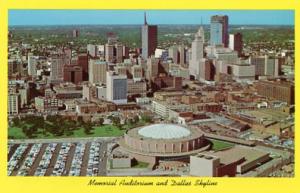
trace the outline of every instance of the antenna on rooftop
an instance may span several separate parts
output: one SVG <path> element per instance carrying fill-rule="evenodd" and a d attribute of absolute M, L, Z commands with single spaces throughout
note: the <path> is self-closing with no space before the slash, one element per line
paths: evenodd
<path fill-rule="evenodd" d="M 147 24 L 146 12 L 144 12 L 144 25 L 148 25 Z"/>

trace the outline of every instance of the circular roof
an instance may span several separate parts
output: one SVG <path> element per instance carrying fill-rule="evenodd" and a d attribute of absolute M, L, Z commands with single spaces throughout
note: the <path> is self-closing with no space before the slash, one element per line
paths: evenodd
<path fill-rule="evenodd" d="M 146 126 L 142 128 L 138 131 L 138 134 L 142 135 L 142 136 L 151 138 L 156 139 L 173 139 L 185 137 L 190 135 L 191 133 L 188 129 L 178 125 L 168 124 L 155 124 L 147 126 Z"/>

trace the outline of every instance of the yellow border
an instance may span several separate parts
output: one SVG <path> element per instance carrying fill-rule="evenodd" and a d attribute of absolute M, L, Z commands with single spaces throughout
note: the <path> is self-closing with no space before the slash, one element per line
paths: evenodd
<path fill-rule="evenodd" d="M 120 186 L 112 187 L 106 186 L 102 187 L 94 186 L 87 186 L 88 181 L 92 178 L 82 177 L 7 177 L 6 173 L 7 141 L 7 120 L 6 116 L 7 102 L 7 50 L 8 12 L 9 9 L 143 9 L 216 9 L 288 9 L 295 10 L 295 35 L 300 34 L 300 26 L 299 21 L 300 17 L 299 4 L 297 0 L 286 0 L 282 1 L 276 0 L 251 0 L 247 1 L 241 0 L 147 0 L 85 0 L 8 0 L 1 0 L 0 5 L 0 92 L 3 93 L 0 102 L 0 106 L 3 110 L 0 114 L 0 123 L 1 127 L 0 138 L 1 136 L 0 145 L 1 149 L 0 154 L 0 192 L 6 193 L 17 192 L 27 193 L 42 192 L 74 192 L 87 193 L 96 191 L 101 192 L 123 192 L 138 193 L 146 191 L 153 192 L 181 192 L 185 191 L 198 192 L 213 192 L 217 193 L 226 192 L 241 192 L 245 193 L 262 192 L 270 192 L 274 193 L 293 192 L 299 191 L 300 184 L 299 181 L 299 168 L 300 156 L 295 156 L 296 178 L 210 178 L 211 181 L 219 182 L 217 186 L 202 188 L 197 186 L 185 187 L 174 187 L 170 186 L 164 187 L 156 187 Z M 295 37 L 296 43 L 295 47 L 296 53 L 296 62 L 298 61 L 299 53 L 299 41 L 298 36 Z M 140 177 L 139 180 L 143 180 L 162 181 L 162 179 L 175 179 L 173 178 L 157 178 L 153 177 L 149 178 Z M 296 155 L 298 155 L 300 143 L 296 141 Z M 115 178 L 105 177 L 94 179 L 101 180 L 110 180 Z M 298 98 L 300 90 L 296 90 L 296 104 L 299 100 Z M 296 75 L 296 87 L 298 89 L 299 79 Z M 188 179 L 194 181 L 201 178 L 195 178 L 189 177 Z M 299 69 L 296 64 L 296 74 L 300 74 Z M 296 138 L 299 138 L 299 131 L 296 131 Z M 298 118 L 298 107 L 296 110 L 296 118 Z M 300 121 L 296 119 L 296 127 Z M 201 179 L 208 180 L 209 178 L 202 178 Z M 117 178 L 119 180 L 124 178 Z"/>

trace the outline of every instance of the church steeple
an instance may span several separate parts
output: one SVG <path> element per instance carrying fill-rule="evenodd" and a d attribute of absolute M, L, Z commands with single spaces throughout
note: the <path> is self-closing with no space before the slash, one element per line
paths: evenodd
<path fill-rule="evenodd" d="M 144 12 L 144 25 L 148 25 L 147 24 L 146 12 Z"/>

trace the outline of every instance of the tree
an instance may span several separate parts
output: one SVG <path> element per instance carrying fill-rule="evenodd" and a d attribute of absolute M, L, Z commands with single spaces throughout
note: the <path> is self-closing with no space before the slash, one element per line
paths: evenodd
<path fill-rule="evenodd" d="M 13 124 L 15 127 L 19 127 L 19 126 L 21 122 L 21 121 L 18 117 L 14 117 L 12 120 Z"/>
<path fill-rule="evenodd" d="M 136 123 L 138 123 L 139 119 L 139 118 L 136 114 L 133 118 L 133 122 Z"/>
<path fill-rule="evenodd" d="M 103 117 L 100 117 L 96 122 L 97 125 L 102 126 L 104 122 L 104 121 Z"/>
<path fill-rule="evenodd" d="M 141 120 L 142 120 L 147 123 L 151 123 L 152 121 L 151 117 L 147 115 L 141 115 Z"/>
<path fill-rule="evenodd" d="M 120 123 L 121 121 L 119 117 L 113 117 L 112 121 L 113 125 L 117 126 L 118 128 L 120 125 Z"/>
<path fill-rule="evenodd" d="M 83 125 L 84 131 L 84 133 L 88 135 L 93 133 L 91 131 L 93 130 L 92 123 L 90 122 L 88 122 Z"/>

